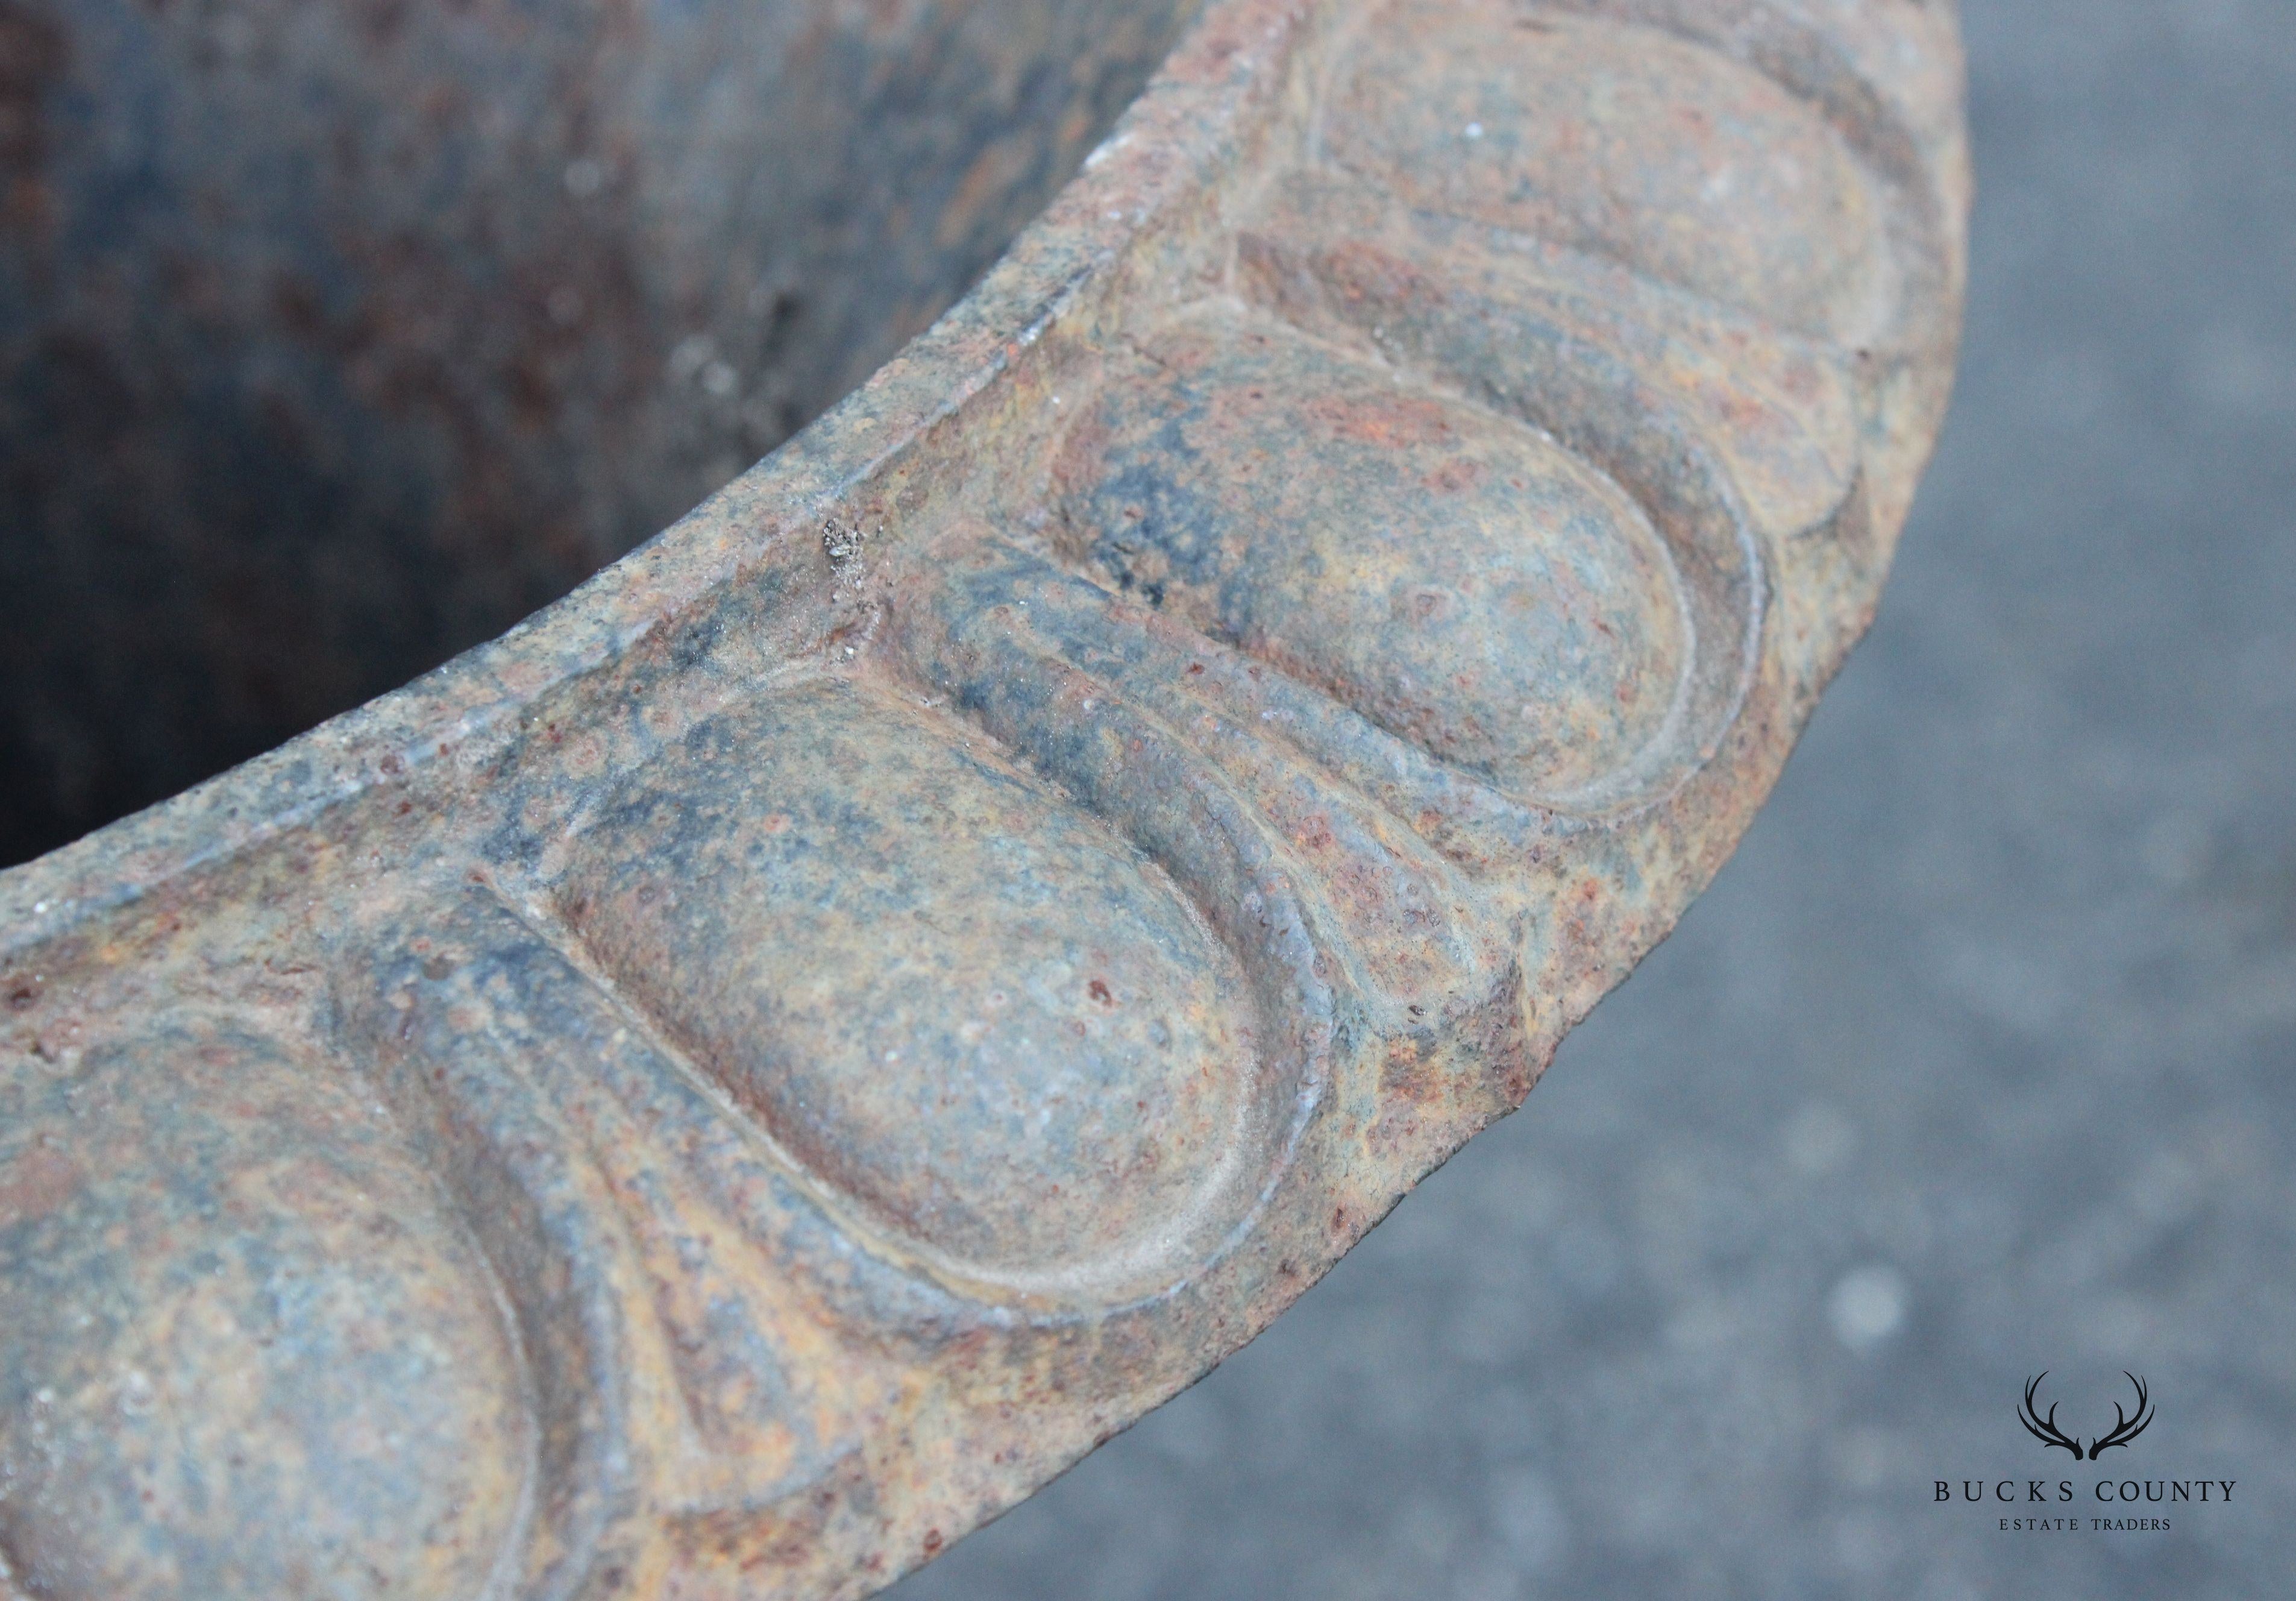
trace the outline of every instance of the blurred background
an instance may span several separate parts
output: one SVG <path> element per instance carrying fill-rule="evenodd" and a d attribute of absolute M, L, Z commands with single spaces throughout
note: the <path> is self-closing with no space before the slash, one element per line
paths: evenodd
<path fill-rule="evenodd" d="M 1735 859 L 1670 938 L 1568 1043 L 1528 1104 L 1436 1174 L 1273 1329 L 1196 1387 L 893 1592 L 900 1600 L 1510 1597 L 2254 1597 L 2296 1593 L 2296 7 L 2285 0 L 1964 0 L 1979 188 L 1964 363 L 1955 406 L 1872 636 L 1850 661 Z M 2110 1476 L 2234 1480 L 2231 1506 L 2173 1507 L 2169 1531 L 2005 1534 L 1992 1508 L 1934 1503 L 1936 1479 L 2072 1474 L 2080 1495 Z M 2016 1425 L 2023 1381 L 2045 1368 L 2069 1428 L 2103 1431 L 2133 1370 L 2149 1379 L 2158 1418 L 2136 1443 L 2076 1470 Z"/>

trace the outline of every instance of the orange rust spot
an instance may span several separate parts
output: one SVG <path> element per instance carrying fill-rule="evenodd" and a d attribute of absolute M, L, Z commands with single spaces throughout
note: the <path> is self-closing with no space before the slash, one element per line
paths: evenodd
<path fill-rule="evenodd" d="M 1453 434 L 1453 426 L 1445 406 L 1434 399 L 1411 395 L 1356 393 L 1319 398 L 1303 407 L 1307 414 L 1330 429 L 1336 439 L 1389 448 L 1423 446 L 1447 440 Z"/>
<path fill-rule="evenodd" d="M 1433 1065 L 1423 1058 L 1416 1042 L 1407 1039 L 1397 1041 L 1390 1050 L 1382 1070 L 1381 1087 L 1384 1096 L 1420 1105 L 1436 1097 L 1439 1087 Z"/>
<path fill-rule="evenodd" d="M 1349 241 L 1326 253 L 1327 269 L 1350 300 L 1392 300 L 1421 298 L 1421 291 L 1428 288 L 1424 275 L 1406 261 L 1360 241 Z"/>

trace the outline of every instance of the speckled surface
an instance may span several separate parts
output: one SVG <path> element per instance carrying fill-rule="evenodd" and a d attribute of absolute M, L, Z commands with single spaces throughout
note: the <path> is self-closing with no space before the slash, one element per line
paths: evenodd
<path fill-rule="evenodd" d="M 2232 1601 L 2296 1592 L 2296 1477 L 2285 1445 L 2296 1406 L 2296 304 L 2286 291 L 2296 225 L 2296 15 L 2275 0 L 2204 5 L 1964 0 L 1977 186 L 1965 345 L 1952 410 L 1871 633 L 1835 683 L 1738 853 L 1669 937 L 1566 1043 L 1521 1112 L 1477 1137 L 1267 1333 L 1193 1388 L 894 1593 L 918 1601 L 1293 1601 L 1689 1597 L 1904 1601 Z M 2025 1536 L 1997 1528 L 1997 1508 L 1935 1507 L 1934 1479 L 2070 1472 L 2014 1422 L 2023 1382 L 2041 1370 L 2079 1430 L 2110 1426 L 2127 1367 L 2147 1377 L 2158 1416 L 2112 1477 L 2234 1479 L 2230 1507 L 2174 1506 L 2171 1531 Z"/>
<path fill-rule="evenodd" d="M 8 599 L 0 640 L 0 862 L 19 863 L 252 756 L 499 633 L 660 530 L 841 397 L 973 284 L 1137 94 L 1191 12 L 1161 0 L 940 0 L 935 4 L 351 0 L 151 7 L 121 0 L 9 0 L 0 27 L 0 588 Z"/>
<path fill-rule="evenodd" d="M 88 1291 L 97 1324 L 138 1332 L 176 1252 L 264 1242 L 329 1259 L 325 1293 L 288 1306 L 274 1339 L 170 1345 L 171 1402 L 150 1426 L 103 1420 L 116 1372 L 35 1322 L 0 1324 L 0 1582 L 38 1598 L 168 1595 L 199 1561 L 223 1593 L 857 1596 L 899 1576 L 1167 1398 L 1266 1326 L 1464 1140 L 1522 1100 L 1565 1032 L 1662 936 L 1729 855 L 1873 604 L 1949 382 L 1965 192 L 1950 17 L 1923 6 L 1591 7 L 1589 16 L 1235 0 L 1209 10 L 1072 185 L 969 298 L 823 420 L 644 548 L 496 643 L 179 800 L 4 876 L 5 1088 L 50 1121 L 0 1169 L 0 1273 L 21 1285 L 60 1259 L 107 1263 Z M 244 1219 L 199 1202 L 261 1150 L 255 1107 L 177 1105 L 184 1057 L 277 1098 L 287 1128 L 357 1119 L 349 1194 L 249 1189 Z M 1616 72 L 1449 135 L 1363 89 L 1373 61 L 1425 70 L 1432 103 L 1487 104 L 1461 72 L 1531 83 L 1555 51 Z M 224 1455 L 237 1395 L 299 1424 L 304 1450 L 340 1466 L 258 1500 Z M 1754 149 L 1812 174 L 1815 211 L 1712 205 Z M 176 1502 L 96 1490 L 144 1471 L 159 1429 L 230 1492 Z M 432 1277 L 390 1252 L 327 1250 L 385 1201 L 436 1248 Z M 391 1395 L 390 1375 L 431 1367 L 488 1392 L 483 1407 Z M 227 1572 L 205 1553 L 253 1539 L 297 1567 Z M 1714 423 L 1738 350 L 1758 398 Z M 1740 249 L 1738 236 L 1783 224 L 1808 236 Z M 262 1325 L 222 1291 L 234 1332 Z"/>

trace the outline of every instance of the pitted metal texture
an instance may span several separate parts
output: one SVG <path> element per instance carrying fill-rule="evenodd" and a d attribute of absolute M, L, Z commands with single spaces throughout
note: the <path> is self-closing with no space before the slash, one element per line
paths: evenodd
<path fill-rule="evenodd" d="M 1873 606 L 1948 387 L 1968 198 L 1952 16 L 1922 0 L 1222 0 L 1207 10 L 1078 176 L 971 295 L 829 414 L 653 541 L 497 642 L 177 800 L 0 878 L 0 1597 L 856 1597 L 882 1587 L 1031 1490 L 1252 1337 L 1466 1137 L 1521 1103 L 1562 1036 L 1663 934 L 1729 853 Z"/>

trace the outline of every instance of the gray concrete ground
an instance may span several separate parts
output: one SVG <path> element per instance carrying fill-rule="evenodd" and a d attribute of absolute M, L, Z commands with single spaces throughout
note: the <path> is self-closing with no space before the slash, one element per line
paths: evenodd
<path fill-rule="evenodd" d="M 1439 1172 L 1272 1331 L 1187 1394 L 895 1592 L 904 1601 L 980 1597 L 2264 1597 L 2296 1594 L 2296 3 L 2275 0 L 1966 0 L 1980 196 L 1964 379 L 1878 627 L 1843 675 L 1736 860 L 1664 947 L 1569 1043 L 1527 1107 Z M 2086 1519 L 2095 1480 L 2234 1480 L 2233 1504 L 2142 1506 L 2169 1531 L 2004 1533 L 1995 1507 L 1934 1502 L 1935 1480 L 2072 1479 Z M 2016 1425 L 2022 1381 L 2043 1368 L 2074 1433 L 2106 1427 L 2124 1367 L 2150 1380 L 2158 1420 L 2129 1448 L 2077 1468 Z"/>

